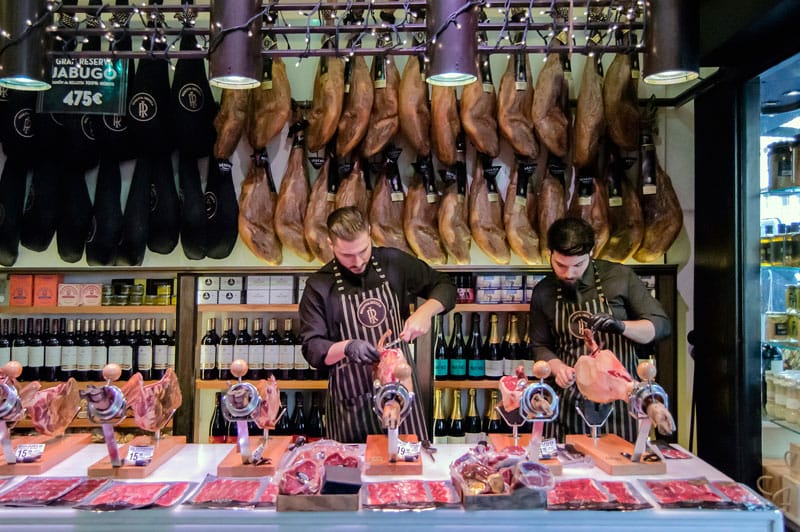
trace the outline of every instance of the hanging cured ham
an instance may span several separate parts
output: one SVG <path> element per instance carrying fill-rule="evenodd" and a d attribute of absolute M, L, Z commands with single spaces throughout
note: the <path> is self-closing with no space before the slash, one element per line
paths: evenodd
<path fill-rule="evenodd" d="M 405 236 L 411 248 L 419 258 L 431 264 L 445 264 L 448 259 L 440 239 L 438 229 L 438 220 L 439 198 L 435 186 L 431 159 L 418 159 L 415 165 L 415 173 L 409 184 L 405 207 L 403 220 Z"/>
<path fill-rule="evenodd" d="M 431 136 L 433 152 L 440 163 L 446 166 L 455 165 L 457 152 L 456 139 L 461 128 L 455 89 L 451 87 L 433 85 L 431 96 Z"/>
<path fill-rule="evenodd" d="M 511 170 L 504 208 L 504 222 L 507 239 L 512 250 L 527 264 L 531 265 L 541 263 L 539 238 L 535 228 L 530 220 L 535 219 L 535 212 L 531 213 L 529 208 L 536 205 L 536 200 L 531 181 L 536 167 L 535 162 L 528 160 L 518 160 Z"/>
<path fill-rule="evenodd" d="M 391 56 L 378 56 L 373 59 L 372 72 L 374 87 L 374 98 L 367 131 L 362 143 L 361 152 L 364 157 L 371 157 L 382 151 L 399 129 L 399 112 L 398 90 L 400 82 L 400 75 L 394 60 Z"/>
<path fill-rule="evenodd" d="M 372 240 L 376 245 L 384 247 L 393 247 L 409 253 L 413 253 L 406 240 L 403 227 L 403 219 L 405 196 L 396 159 L 398 154 L 393 148 L 386 149 L 387 157 L 378 176 L 370 207 L 369 216 Z"/>
<path fill-rule="evenodd" d="M 419 157 L 427 157 L 430 153 L 430 135 L 431 115 L 428 100 L 428 88 L 424 78 L 424 64 L 418 56 L 409 56 L 401 78 L 398 91 L 399 99 L 402 104 L 398 108 L 399 127 L 403 135 Z"/>
<path fill-rule="evenodd" d="M 639 247 L 644 233 L 644 220 L 638 193 L 635 186 L 627 177 L 625 173 L 624 162 L 617 153 L 612 155 L 608 165 L 607 174 L 607 184 L 609 192 L 609 212 L 610 232 L 609 239 L 601 251 L 599 257 L 603 259 L 618 262 L 624 262 L 630 258 Z M 632 173 L 638 173 L 635 166 Z"/>
<path fill-rule="evenodd" d="M 263 62 L 263 78 L 260 86 L 250 91 L 249 110 L 246 126 L 250 145 L 256 152 L 264 149 L 282 130 L 291 116 L 291 89 L 284 62 L 278 57 L 272 58 L 267 57 Z"/>
<path fill-rule="evenodd" d="M 273 218 L 277 195 L 270 168 L 270 163 L 265 149 L 255 156 L 249 171 L 243 182 L 239 199 L 238 226 L 239 235 L 247 247 L 260 259 L 270 265 L 279 265 L 282 261 L 282 248 L 275 232 Z"/>
<path fill-rule="evenodd" d="M 241 90 L 225 89 L 222 91 L 220 108 L 214 120 L 214 124 L 217 134 L 213 155 L 218 159 L 228 159 L 234 152 L 245 129 L 249 104 L 250 90 Z"/>
<path fill-rule="evenodd" d="M 544 262 L 549 262 L 550 252 L 547 239 L 547 232 L 554 221 L 563 217 L 566 212 L 567 194 L 564 186 L 565 166 L 562 160 L 552 156 L 548 156 L 546 151 L 543 151 L 542 158 L 548 163 L 543 165 L 543 173 L 538 192 L 538 225 L 541 254 Z"/>
<path fill-rule="evenodd" d="M 602 180 L 581 171 L 577 175 L 573 194 L 567 215 L 571 217 L 581 218 L 591 225 L 595 234 L 595 243 L 592 253 L 592 257 L 597 257 L 600 253 L 608 240 L 610 233 L 610 226 L 608 210 L 608 197 L 607 184 Z"/>
<path fill-rule="evenodd" d="M 368 127 L 374 99 L 373 84 L 369 68 L 363 56 L 355 56 L 350 58 L 345 68 L 345 99 L 341 116 L 339 121 L 336 142 L 336 155 L 341 158 L 347 156 L 355 149 L 365 136 Z"/>
<path fill-rule="evenodd" d="M 461 125 L 466 135 L 478 151 L 494 158 L 498 156 L 500 151 L 497 118 L 497 98 L 492 80 L 488 56 L 483 56 L 481 60 L 480 79 L 463 87 L 460 107 Z"/>
<path fill-rule="evenodd" d="M 533 125 L 531 119 L 531 111 L 533 99 L 533 89 L 531 83 L 531 72 L 527 56 L 523 53 L 515 53 L 509 62 L 500 82 L 500 86 L 498 94 L 498 123 L 501 134 L 509 143 L 517 154 L 534 159 L 538 156 L 539 150 L 538 143 L 534 135 Z M 516 43 L 522 37 L 516 35 L 515 39 Z"/>
<path fill-rule="evenodd" d="M 557 53 L 550 53 L 537 79 L 532 106 L 531 116 L 538 138 L 547 148 L 549 152 L 559 157 L 566 157 L 569 147 L 569 126 L 568 107 L 569 89 L 568 82 L 565 78 L 561 55 Z"/>
<path fill-rule="evenodd" d="M 304 159 L 304 124 L 298 112 L 289 133 L 293 135 L 293 141 L 286 170 L 282 178 L 276 206 L 274 220 L 275 230 L 281 243 L 304 261 L 309 262 L 314 258 L 305 239 L 303 221 L 308 205 L 310 186 Z"/>
<path fill-rule="evenodd" d="M 584 168 L 595 163 L 597 157 L 598 149 L 605 127 L 604 111 L 603 107 L 602 66 L 597 55 L 590 54 L 586 59 L 578 98 L 575 123 L 575 143 L 573 157 L 573 163 L 576 168 Z"/>
<path fill-rule="evenodd" d="M 309 151 L 314 152 L 321 150 L 333 137 L 338 127 L 344 100 L 344 66 L 342 60 L 336 57 L 321 56 L 319 60 L 319 64 L 314 83 L 312 106 L 308 114 L 309 125 L 306 132 L 306 144 Z M 333 38 L 328 38 L 323 47 L 333 47 Z"/>
<path fill-rule="evenodd" d="M 491 166 L 491 160 L 479 157 L 474 166 L 472 183 L 470 187 L 469 202 L 470 207 L 469 222 L 472 238 L 485 254 L 494 262 L 498 264 L 508 264 L 510 260 L 510 252 L 503 221 L 503 201 L 498 190 L 495 178 L 497 168 Z"/>
<path fill-rule="evenodd" d="M 335 198 L 335 209 L 350 206 L 355 206 L 365 217 L 369 211 L 369 195 L 365 178 L 365 164 L 361 158 L 355 158 L 350 170 L 344 178 L 339 183 Z"/>
<path fill-rule="evenodd" d="M 315 258 L 321 262 L 326 263 L 333 259 L 333 252 L 328 241 L 327 217 L 335 209 L 335 197 L 339 179 L 336 175 L 336 162 L 329 157 L 325 161 L 312 187 L 304 220 L 304 230 L 305 238 Z"/>
<path fill-rule="evenodd" d="M 461 156 L 452 169 L 442 173 L 445 186 L 441 199 L 441 203 L 438 213 L 438 221 L 439 233 L 443 244 L 452 262 L 461 265 L 470 264 L 470 251 L 472 238 L 469 226 L 469 202 L 466 164 L 463 160 L 464 142 L 462 135 L 459 145 Z"/>
<path fill-rule="evenodd" d="M 639 60 L 636 54 L 617 53 L 607 71 L 603 86 L 603 98 L 605 119 L 607 126 L 607 134 L 613 143 L 623 150 L 632 151 L 638 149 L 639 137 L 640 115 L 638 103 L 638 76 L 633 75 L 634 62 Z"/>

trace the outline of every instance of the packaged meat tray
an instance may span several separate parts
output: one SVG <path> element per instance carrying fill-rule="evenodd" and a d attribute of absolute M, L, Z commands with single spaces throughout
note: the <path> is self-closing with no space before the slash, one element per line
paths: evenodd
<path fill-rule="evenodd" d="M 27 477 L 20 482 L 0 494 L 0 505 L 11 506 L 42 506 L 46 505 L 72 490 L 83 481 L 83 477 Z"/>
<path fill-rule="evenodd" d="M 615 498 L 595 480 L 587 478 L 556 481 L 554 488 L 547 492 L 547 509 L 552 510 L 602 510 L 615 509 Z"/>
<path fill-rule="evenodd" d="M 190 482 L 182 481 L 173 483 L 165 492 L 160 495 L 153 505 L 153 507 L 164 508 L 174 506 L 178 504 L 197 486 L 197 482 Z"/>
<path fill-rule="evenodd" d="M 402 509 L 430 509 L 435 507 L 434 500 L 428 489 L 425 482 L 421 480 L 407 480 L 403 481 L 395 481 L 367 483 L 366 489 L 362 489 L 362 507 L 372 509 L 391 509 L 395 510 Z"/>
<path fill-rule="evenodd" d="M 358 449 L 352 446 L 348 446 L 332 440 L 321 440 L 297 447 L 291 452 L 287 453 L 282 457 L 275 475 L 280 494 L 289 495 L 308 495 L 319 494 L 322 485 L 325 466 L 339 466 L 362 469 L 363 465 L 363 460 Z"/>
<path fill-rule="evenodd" d="M 641 481 L 660 506 L 664 508 L 731 508 L 735 505 L 728 497 L 723 494 L 704 477 L 699 478 L 660 480 L 647 480 Z"/>
<path fill-rule="evenodd" d="M 270 482 L 266 486 L 261 493 L 256 503 L 256 507 L 273 507 L 275 506 L 279 490 L 277 485 Z"/>
<path fill-rule="evenodd" d="M 631 483 L 623 481 L 600 481 L 600 485 L 615 498 L 615 509 L 624 510 L 636 510 L 652 508 L 652 506 L 638 491 Z"/>
<path fill-rule="evenodd" d="M 140 509 L 150 507 L 173 485 L 169 482 L 154 482 L 146 483 L 113 481 L 97 492 L 94 496 L 75 506 L 75 508 L 96 511 L 110 511 Z"/>
<path fill-rule="evenodd" d="M 726 496 L 739 508 L 747 510 L 775 510 L 775 505 L 753 492 L 749 487 L 734 481 L 715 481 L 711 484 Z"/>
<path fill-rule="evenodd" d="M 184 503 L 196 507 L 232 508 L 241 507 L 251 507 L 255 505 L 266 482 L 262 479 L 219 478 L 208 474 L 201 485 L 191 497 Z"/>
<path fill-rule="evenodd" d="M 692 458 L 692 455 L 680 449 L 675 447 L 668 443 L 662 440 L 657 440 L 652 443 L 658 448 L 658 449 L 666 459 L 688 459 Z"/>
<path fill-rule="evenodd" d="M 110 482 L 110 479 L 96 478 L 84 478 L 80 484 L 68 492 L 50 503 L 52 505 L 74 505 L 79 503 L 99 490 Z"/>
<path fill-rule="evenodd" d="M 461 500 L 453 484 L 449 481 L 426 481 L 426 484 L 433 500 L 433 501 L 437 507 L 461 507 Z"/>

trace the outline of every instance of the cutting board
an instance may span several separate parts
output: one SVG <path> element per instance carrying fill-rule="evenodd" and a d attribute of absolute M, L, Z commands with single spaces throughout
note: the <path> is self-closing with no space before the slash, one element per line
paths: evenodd
<path fill-rule="evenodd" d="M 116 468 L 111 465 L 110 458 L 106 456 L 88 468 L 87 473 L 88 477 L 110 477 L 122 479 L 139 479 L 146 478 L 173 456 L 186 446 L 186 436 L 166 436 L 157 442 L 151 462 L 144 466 L 126 464 Z M 151 436 L 136 436 L 129 444 L 120 446 L 120 456 L 124 459 L 127 455 L 129 446 L 144 446 L 153 445 L 153 440 Z"/>
<path fill-rule="evenodd" d="M 653 475 L 666 473 L 666 465 L 665 461 L 648 462 L 644 461 L 638 462 L 632 462 L 621 453 L 633 453 L 633 444 L 614 434 L 605 434 L 598 437 L 596 444 L 591 437 L 584 435 L 566 435 L 566 443 L 571 444 L 584 454 L 592 457 L 597 467 L 611 475 Z"/>
<path fill-rule="evenodd" d="M 255 477 L 270 476 L 274 475 L 280 460 L 291 443 L 293 437 L 289 436 L 270 436 L 268 444 L 264 450 L 263 457 L 270 459 L 266 462 L 258 465 L 252 464 L 243 464 L 241 458 L 239 451 L 238 446 L 234 446 L 218 466 L 217 471 L 217 475 L 221 477 Z M 257 437 L 253 440 L 258 441 Z"/>
<path fill-rule="evenodd" d="M 368 435 L 365 459 L 365 469 L 364 474 L 369 475 L 422 475 L 422 461 L 421 456 L 413 461 L 404 461 L 390 462 L 388 454 L 388 437 L 385 435 Z M 419 440 L 415 434 L 408 434 L 406 435 L 400 435 L 399 439 L 403 441 L 416 443 Z"/>
<path fill-rule="evenodd" d="M 45 449 L 41 458 L 35 462 L 0 465 L 0 475 L 4 476 L 9 475 L 38 475 L 59 464 L 82 449 L 91 442 L 91 434 L 87 433 L 69 434 L 58 437 L 54 437 L 42 435 L 13 437 L 11 441 L 15 450 L 20 444 L 45 444 Z"/>
<path fill-rule="evenodd" d="M 496 450 L 501 450 L 514 445 L 514 439 L 512 435 L 492 433 L 488 435 L 490 441 Z M 555 458 L 551 459 L 538 460 L 538 462 L 548 467 L 553 475 L 561 475 L 563 471 L 562 464 Z M 529 445 L 530 439 L 530 434 L 523 434 L 519 436 L 518 445 L 521 447 L 525 448 Z"/>

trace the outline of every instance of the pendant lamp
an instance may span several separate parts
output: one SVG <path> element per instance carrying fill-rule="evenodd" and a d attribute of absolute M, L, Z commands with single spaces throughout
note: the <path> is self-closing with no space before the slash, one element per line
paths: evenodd
<path fill-rule="evenodd" d="M 209 51 L 210 71 L 209 80 L 210 84 L 224 89 L 250 89 L 260 86 L 262 75 L 261 46 L 262 0 L 211 0 L 210 32 L 211 36 Z"/>
<path fill-rule="evenodd" d="M 647 0 L 647 27 L 645 33 L 645 51 L 643 69 L 644 83 L 658 85 L 678 84 L 699 78 L 698 39 L 698 10 L 696 0 Z"/>
<path fill-rule="evenodd" d="M 0 53 L 0 86 L 15 90 L 42 91 L 50 89 L 48 64 L 46 60 L 48 41 L 46 27 L 51 24 L 52 16 L 50 3 L 46 0 L 0 0 Z"/>
<path fill-rule="evenodd" d="M 466 85 L 477 80 L 477 30 L 478 8 L 471 2 L 463 0 L 436 0 L 428 3 L 427 26 L 427 51 L 430 61 L 426 82 L 433 85 L 450 86 Z"/>

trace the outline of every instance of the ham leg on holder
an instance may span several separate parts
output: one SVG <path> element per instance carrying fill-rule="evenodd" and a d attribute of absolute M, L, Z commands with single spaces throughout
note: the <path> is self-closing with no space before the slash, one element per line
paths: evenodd
<path fill-rule="evenodd" d="M 158 433 L 167 423 L 182 402 L 182 397 L 177 377 L 173 369 L 168 369 L 165 375 L 160 381 L 145 386 L 140 379 L 138 393 L 131 399 L 131 394 L 126 394 L 128 405 L 132 408 L 136 425 L 142 429 Z"/>
<path fill-rule="evenodd" d="M 398 348 L 384 348 L 385 341 L 392 335 L 392 330 L 387 330 L 378 341 L 377 347 L 380 354 L 380 360 L 374 367 L 374 381 L 380 386 L 397 382 L 406 388 L 409 392 L 413 392 L 412 370 L 406 359 L 402 350 Z M 381 419 L 383 426 L 388 429 L 395 429 L 399 427 L 401 421 L 400 416 L 402 405 L 397 401 L 392 399 L 387 401 L 383 406 L 383 412 Z"/>
<path fill-rule="evenodd" d="M 261 379 L 255 385 L 262 400 L 254 421 L 260 429 L 274 429 L 280 414 L 280 396 L 278 385 L 274 375 L 271 375 L 269 379 Z"/>

